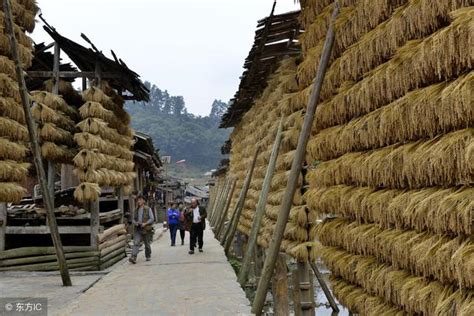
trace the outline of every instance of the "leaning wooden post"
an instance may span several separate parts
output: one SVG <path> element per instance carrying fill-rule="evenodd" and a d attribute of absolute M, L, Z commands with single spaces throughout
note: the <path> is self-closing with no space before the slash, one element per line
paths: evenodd
<path fill-rule="evenodd" d="M 243 287 L 247 279 L 248 271 L 251 263 L 261 224 L 263 217 L 265 213 L 265 209 L 273 175 L 275 168 L 282 137 L 283 125 L 283 117 L 279 124 L 275 140 L 273 146 L 269 162 L 263 184 L 262 190 L 260 194 L 255 213 L 254 219 L 249 237 L 248 246 L 244 256 L 244 260 L 238 276 L 238 281 Z"/>
<path fill-rule="evenodd" d="M 219 204 L 221 203 L 222 195 L 226 185 L 227 181 L 227 178 L 224 183 L 219 186 L 218 189 L 215 202 L 212 209 L 211 210 L 211 225 L 213 228 L 215 224 L 216 218 L 217 209 L 219 208 Z"/>
<path fill-rule="evenodd" d="M 213 210 L 213 214 L 214 214 L 212 223 L 211 224 L 215 231 L 216 222 L 217 223 L 219 218 L 220 218 L 222 207 L 223 209 L 223 204 L 225 204 L 225 200 L 229 184 L 230 179 L 226 178 L 225 182 L 222 186 L 222 188 L 220 192 L 218 201 L 217 201 Z"/>
<path fill-rule="evenodd" d="M 46 175 L 43 164 L 41 153 L 41 148 L 38 141 L 36 125 L 33 119 L 30 106 L 31 102 L 26 86 L 21 65 L 17 42 L 14 33 L 12 15 L 10 8 L 10 0 L 3 0 L 3 7 L 5 24 L 9 39 L 12 54 L 15 65 L 21 99 L 31 143 L 33 153 L 34 161 L 38 176 L 38 180 L 43 194 L 43 199 L 46 209 L 47 217 L 53 243 L 55 248 L 62 280 L 64 286 L 70 286 L 72 285 L 60 237 L 54 212 L 53 202 L 48 190 L 48 185 L 46 179 Z"/>
<path fill-rule="evenodd" d="M 6 233 L 7 215 L 7 203 L 1 201 L 0 206 L 0 251 L 6 250 L 5 249 L 6 245 L 6 241 L 5 237 Z"/>
<path fill-rule="evenodd" d="M 335 313 L 339 313 L 339 308 L 330 291 L 321 273 L 314 262 L 309 261 L 309 263 L 321 287 L 331 307 Z"/>
<path fill-rule="evenodd" d="M 297 186 L 297 182 L 300 174 L 306 151 L 307 143 L 310 135 L 315 113 L 319 100 L 320 93 L 326 71 L 329 61 L 335 37 L 334 24 L 338 14 L 339 6 L 336 0 L 331 20 L 324 45 L 314 84 L 305 116 L 303 125 L 299 136 L 298 143 L 287 184 L 287 185 L 280 209 L 275 229 L 268 250 L 262 274 L 252 307 L 252 313 L 260 315 L 264 306 L 266 295 L 271 279 L 283 236 L 289 216 L 294 194 Z"/>
<path fill-rule="evenodd" d="M 229 207 L 235 190 L 237 179 L 233 178 L 235 179 L 232 179 L 231 187 L 228 195 L 227 196 L 227 200 L 223 210 L 222 215 L 219 220 L 216 227 L 216 233 L 217 239 L 219 239 L 222 232 L 222 230 L 224 226 L 225 220 L 227 217 Z"/>
<path fill-rule="evenodd" d="M 278 316 L 281 315 L 289 315 L 289 306 L 288 283 L 288 271 L 287 267 L 285 254 L 280 253 L 277 260 L 275 267 L 275 274 L 273 284 L 272 292 L 274 300 L 274 314 Z"/>
<path fill-rule="evenodd" d="M 232 220 L 229 225 L 228 229 L 224 238 L 224 249 L 226 254 L 228 254 L 231 245 L 239 222 L 240 218 L 244 205 L 246 197 L 248 191 L 259 152 L 260 152 L 260 145 L 258 145 L 255 151 L 253 156 L 251 165 L 249 169 L 243 186 L 239 198 Z"/>
<path fill-rule="evenodd" d="M 57 95 L 59 94 L 59 83 L 60 77 L 59 79 L 60 63 L 60 50 L 59 46 L 57 42 L 55 42 L 54 45 L 53 69 L 53 83 L 52 94 Z M 49 191 L 52 198 L 52 207 L 55 208 L 55 175 L 56 175 L 54 162 L 48 160 L 47 178 Z"/>

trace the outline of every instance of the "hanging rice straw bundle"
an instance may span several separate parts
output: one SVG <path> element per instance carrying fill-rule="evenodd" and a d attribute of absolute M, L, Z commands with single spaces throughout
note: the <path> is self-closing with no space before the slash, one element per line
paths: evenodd
<path fill-rule="evenodd" d="M 76 125 L 81 131 L 101 136 L 102 138 L 110 141 L 126 148 L 130 148 L 132 145 L 132 140 L 124 137 L 117 133 L 115 129 L 109 127 L 106 122 L 96 118 L 87 118 Z"/>
<path fill-rule="evenodd" d="M 19 43 L 17 44 L 20 62 L 23 69 L 28 68 L 32 65 L 33 56 L 31 47 L 26 47 Z M 7 56 L 8 58 L 13 59 L 13 55 L 12 53 L 8 36 L 0 32 L 0 55 Z M 0 12 L 0 21 L 3 14 Z"/>
<path fill-rule="evenodd" d="M 34 118 L 38 121 L 42 123 L 53 123 L 58 126 L 66 130 L 70 131 L 74 131 L 75 124 L 73 120 L 63 114 L 57 112 L 46 105 L 42 103 L 35 102 L 32 107 L 32 114 Z"/>
<path fill-rule="evenodd" d="M 0 73 L 0 93 L 2 97 L 9 97 L 13 98 L 16 102 L 20 103 L 21 101 L 20 93 L 19 92 L 18 85 L 15 80 L 11 79 L 6 74 Z"/>
<path fill-rule="evenodd" d="M 0 73 L 6 74 L 9 77 L 14 80 L 16 80 L 16 75 L 15 64 L 12 60 L 5 56 L 0 56 Z"/>
<path fill-rule="evenodd" d="M 87 101 L 79 110 L 80 114 L 83 119 L 90 118 L 98 118 L 103 120 L 113 125 L 114 117 L 114 116 L 113 112 L 108 110 L 103 107 L 100 103 L 91 101 Z"/>
<path fill-rule="evenodd" d="M 70 145 L 73 143 L 73 137 L 71 133 L 58 127 L 53 123 L 44 123 L 39 130 L 39 134 L 43 142 L 44 141 L 48 141 L 53 142 L 57 144 L 61 144 Z"/>
<path fill-rule="evenodd" d="M 11 119 L 4 117 L 0 117 L 0 136 L 7 138 L 12 141 L 25 142 L 29 141 L 29 135 L 26 127 L 19 123 Z"/>
<path fill-rule="evenodd" d="M 74 158 L 73 161 L 76 168 L 79 168 L 84 170 L 89 169 L 95 170 L 101 168 L 106 163 L 105 158 L 106 160 L 106 155 L 100 153 L 99 150 L 95 149 L 90 150 L 86 149 L 82 149 Z"/>
<path fill-rule="evenodd" d="M 128 124 L 130 121 L 130 117 L 126 111 L 120 106 L 114 103 L 115 102 L 100 89 L 96 87 L 91 87 L 83 92 L 83 98 L 87 101 L 99 102 L 102 106 L 111 111 L 125 124 Z"/>
<path fill-rule="evenodd" d="M 20 123 L 20 124 L 24 124 L 25 122 L 24 114 L 22 106 L 12 98 L 8 98 L 0 97 L 0 116 L 9 118 Z"/>
<path fill-rule="evenodd" d="M 26 157 L 28 150 L 24 145 L 9 141 L 9 140 L 4 138 L 0 138 L 0 158 L 3 160 L 11 160 L 20 161 L 22 160 Z"/>
<path fill-rule="evenodd" d="M 42 103 L 46 105 L 50 108 L 64 115 L 73 119 L 77 119 L 78 114 L 76 109 L 66 103 L 64 99 L 60 96 L 46 91 L 32 91 L 31 94 L 33 100 L 39 103 Z"/>
<path fill-rule="evenodd" d="M 0 160 L 0 182 L 11 182 L 13 181 L 20 182 L 25 180 L 28 173 L 28 169 L 31 165 L 28 163 L 21 163 L 11 160 Z"/>
<path fill-rule="evenodd" d="M 68 163 L 73 159 L 75 155 L 75 151 L 63 145 L 59 145 L 52 142 L 44 142 L 41 147 L 41 151 L 44 158 L 51 161 Z"/>
<path fill-rule="evenodd" d="M 19 202 L 26 193 L 26 189 L 16 183 L 12 182 L 0 182 L 0 201 L 3 202 Z"/>
<path fill-rule="evenodd" d="M 101 193 L 101 190 L 98 184 L 94 183 L 83 182 L 75 188 L 74 195 L 75 199 L 81 202 L 93 201 L 97 201 L 98 200 Z"/>

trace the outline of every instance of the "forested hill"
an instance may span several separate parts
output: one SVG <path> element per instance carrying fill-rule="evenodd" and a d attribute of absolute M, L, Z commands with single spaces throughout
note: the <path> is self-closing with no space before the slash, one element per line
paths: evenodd
<path fill-rule="evenodd" d="M 220 148 L 228 138 L 230 131 L 218 128 L 221 117 L 227 109 L 227 103 L 217 100 L 209 105 L 210 113 L 206 117 L 196 116 L 187 112 L 183 96 L 171 96 L 166 90 L 162 90 L 148 82 L 144 83 L 150 90 L 150 103 L 136 103 L 130 102 L 126 103 L 127 111 L 132 115 L 132 125 L 135 130 L 148 134 L 153 138 L 155 146 L 159 148 L 161 156 L 170 155 L 172 159 L 170 170 L 175 170 L 174 166 L 175 162 L 184 159 L 186 160 L 186 168 L 188 172 L 193 171 L 195 175 L 207 171 L 216 167 L 221 159 Z"/>

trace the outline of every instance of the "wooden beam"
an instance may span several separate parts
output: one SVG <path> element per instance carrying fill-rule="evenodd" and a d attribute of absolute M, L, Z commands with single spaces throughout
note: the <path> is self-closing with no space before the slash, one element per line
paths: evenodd
<path fill-rule="evenodd" d="M 121 187 L 117 188 L 118 192 L 117 201 L 118 209 L 122 210 L 121 211 L 121 218 L 120 222 L 123 223 L 124 223 L 124 215 L 125 211 L 124 206 L 124 199 L 123 186 L 119 186 Z"/>
<path fill-rule="evenodd" d="M 259 282 L 255 298 L 252 307 L 252 313 L 260 315 L 264 306 L 266 295 L 274 269 L 275 263 L 289 216 L 290 210 L 292 206 L 294 195 L 306 152 L 306 148 L 311 131 L 317 106 L 319 102 L 320 92 L 328 65 L 334 42 L 335 34 L 334 26 L 339 10 L 338 0 L 336 0 L 333 12 L 326 37 L 314 84 L 305 115 L 303 125 L 299 137 L 286 188 L 278 214 L 278 218 L 268 250 L 263 270 L 262 277 Z"/>
<path fill-rule="evenodd" d="M 19 54 L 17 41 L 14 34 L 12 14 L 10 8 L 10 0 L 3 0 L 4 20 L 9 39 L 11 49 L 16 70 L 21 99 L 31 143 L 31 147 L 40 185 L 43 195 L 43 199 L 47 213 L 48 223 L 50 227 L 52 240 L 56 250 L 59 268 L 62 280 L 64 286 L 71 286 L 72 284 L 69 273 L 65 256 L 64 254 L 55 216 L 52 198 L 48 192 L 48 186 L 41 153 L 41 149 L 39 143 L 37 133 L 37 128 L 31 113 L 31 101 L 27 90 Z"/>
<path fill-rule="evenodd" d="M 249 238 L 248 245 L 238 277 L 238 282 L 243 286 L 247 280 L 247 275 L 253 255 L 255 246 L 257 245 L 257 240 L 262 220 L 265 213 L 265 209 L 271 184 L 271 182 L 275 168 L 277 159 L 282 137 L 283 125 L 283 117 L 280 121 L 270 157 L 262 188 L 257 205 L 255 214 Z"/>
<path fill-rule="evenodd" d="M 7 226 L 5 232 L 9 235 L 20 235 L 31 234 L 33 235 L 50 234 L 50 228 L 45 225 L 40 226 Z M 91 226 L 58 226 L 58 230 L 60 234 L 91 234 Z M 103 230 L 103 226 L 99 227 L 99 232 Z"/>
<path fill-rule="evenodd" d="M 95 78 L 95 72 L 87 71 L 83 72 L 81 71 L 59 71 L 59 78 Z M 53 77 L 53 71 L 27 71 L 27 76 L 34 78 L 49 78 Z M 102 72 L 102 79 L 118 79 L 123 78 L 122 74 L 107 72 Z"/>

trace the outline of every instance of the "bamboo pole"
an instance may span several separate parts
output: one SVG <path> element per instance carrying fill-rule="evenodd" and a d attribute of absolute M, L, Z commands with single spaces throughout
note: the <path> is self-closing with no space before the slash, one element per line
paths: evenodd
<path fill-rule="evenodd" d="M 274 300 L 274 315 L 278 316 L 282 315 L 289 315 L 289 306 L 288 283 L 288 273 L 285 254 L 280 253 L 277 259 L 275 270 L 275 274 L 273 284 L 272 292 Z"/>
<path fill-rule="evenodd" d="M 263 217 L 265 213 L 265 209 L 273 175 L 275 168 L 277 159 L 282 137 L 283 123 L 283 117 L 280 121 L 270 157 L 269 163 L 264 180 L 262 190 L 260 194 L 256 209 L 256 213 L 254 219 L 249 237 L 248 246 L 245 254 L 243 263 L 238 276 L 238 281 L 243 287 L 247 280 L 248 272 L 253 255 L 255 246 L 257 242 L 258 235 Z"/>
<path fill-rule="evenodd" d="M 38 140 L 36 127 L 32 116 L 30 107 L 31 103 L 27 90 L 20 61 L 17 42 L 14 33 L 12 15 L 10 8 L 10 0 L 3 0 L 3 7 L 5 24 L 9 39 L 15 65 L 19 87 L 21 98 L 31 142 L 35 166 L 38 174 L 38 178 L 43 195 L 43 200 L 46 207 L 48 223 L 50 229 L 54 247 L 55 247 L 58 261 L 58 266 L 61 274 L 63 285 L 68 286 L 72 285 L 67 265 L 66 259 L 64 254 L 55 216 L 53 202 L 48 190 L 48 185 L 46 179 L 46 174 L 43 165 L 40 146 Z"/>
<path fill-rule="evenodd" d="M 254 153 L 252 160 L 251 166 L 250 166 L 243 186 L 239 198 L 232 220 L 230 223 L 223 240 L 224 242 L 224 249 L 226 254 L 228 254 L 231 245 L 235 234 L 240 217 L 243 209 L 246 196 L 248 191 L 259 152 L 260 152 L 260 145 L 258 145 Z"/>
<path fill-rule="evenodd" d="M 231 188 L 228 195 L 227 194 L 227 199 L 226 204 L 223 211 L 218 223 L 217 222 L 216 233 L 217 239 L 219 239 L 222 232 L 222 230 L 224 226 L 225 220 L 227 217 L 228 212 L 233 195 L 235 190 L 237 179 L 233 178 L 232 181 Z"/>
<path fill-rule="evenodd" d="M 212 205 L 210 208 L 210 212 L 211 220 L 210 218 L 211 224 L 211 226 L 213 226 L 212 224 L 215 220 L 215 212 L 220 194 L 223 186 L 222 184 L 216 183 L 216 184 L 212 200 Z"/>
<path fill-rule="evenodd" d="M 294 314 L 296 316 L 301 316 L 301 301 L 299 283 L 300 283 L 298 271 L 296 270 L 292 270 L 294 271 L 291 271 L 292 284 L 293 288 L 292 295 Z"/>
<path fill-rule="evenodd" d="M 274 267 L 288 219 L 299 175 L 300 174 L 306 151 L 308 140 L 310 135 L 316 109 L 319 102 L 320 93 L 324 78 L 331 54 L 335 36 L 334 24 L 339 11 L 339 5 L 337 0 L 336 0 L 325 42 L 314 84 L 305 116 L 303 125 L 299 136 L 298 143 L 287 184 L 284 197 L 283 198 L 274 232 L 269 246 L 263 270 L 262 276 L 260 280 L 252 307 L 252 312 L 258 315 L 261 315 Z"/>
<path fill-rule="evenodd" d="M 325 281 L 324 280 L 323 276 L 319 270 L 314 262 L 309 261 L 309 263 L 326 297 L 334 313 L 339 313 L 339 308 L 330 291 Z"/>

